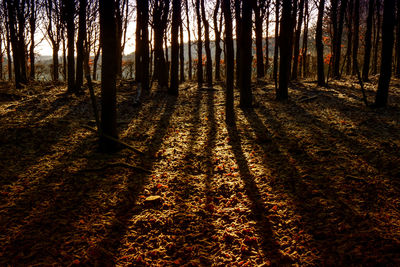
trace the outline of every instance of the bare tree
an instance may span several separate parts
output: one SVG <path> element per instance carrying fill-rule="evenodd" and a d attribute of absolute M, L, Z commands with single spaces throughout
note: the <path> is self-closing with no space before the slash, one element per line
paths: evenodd
<path fill-rule="evenodd" d="M 234 104 L 233 106 L 234 100 L 233 90 L 234 84 L 234 50 L 232 32 L 232 18 L 230 0 L 222 0 L 222 10 L 224 15 L 225 23 L 225 47 L 226 69 L 226 108 L 225 106 L 226 120 L 227 124 L 229 125 L 233 124 L 234 120 Z"/>

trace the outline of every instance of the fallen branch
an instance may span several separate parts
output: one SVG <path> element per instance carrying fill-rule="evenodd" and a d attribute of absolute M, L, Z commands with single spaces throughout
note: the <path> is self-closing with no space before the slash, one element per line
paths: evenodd
<path fill-rule="evenodd" d="M 115 162 L 111 163 L 108 163 L 103 166 L 99 168 L 87 169 L 80 170 L 80 172 L 85 172 L 100 171 L 104 170 L 110 167 L 123 167 L 135 170 L 136 171 L 142 172 L 144 173 L 151 174 L 151 171 L 148 170 L 138 166 L 136 166 L 122 162 Z"/>
<path fill-rule="evenodd" d="M 125 143 L 120 140 L 117 139 L 102 132 L 99 133 L 97 130 L 89 126 L 85 125 L 82 126 L 82 127 L 91 131 L 96 132 L 94 133 L 98 133 L 103 137 L 104 137 L 121 145 L 122 146 L 135 152 L 138 154 L 142 155 L 146 155 L 143 152 L 133 147 L 128 144 Z"/>
<path fill-rule="evenodd" d="M 300 104 L 302 102 L 304 102 L 315 99 L 319 96 L 317 95 L 313 95 L 315 96 L 312 96 L 302 99 L 299 100 Z"/>

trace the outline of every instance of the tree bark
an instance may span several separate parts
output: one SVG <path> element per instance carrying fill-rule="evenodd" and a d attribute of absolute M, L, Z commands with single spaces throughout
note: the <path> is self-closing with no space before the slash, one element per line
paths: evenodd
<path fill-rule="evenodd" d="M 116 37 L 115 6 L 114 0 L 104 0 L 100 2 L 100 25 L 102 52 L 102 66 L 101 75 L 102 79 L 101 84 L 101 127 L 100 131 L 104 134 L 112 137 L 118 140 L 117 123 L 116 100 L 116 75 L 117 61 L 116 54 L 117 48 Z M 108 152 L 112 152 L 118 150 L 118 144 L 102 135 L 100 137 L 100 146 L 103 151 Z"/>
<path fill-rule="evenodd" d="M 275 85 L 275 89 L 277 90 L 277 84 L 278 76 L 277 78 L 278 70 L 278 61 L 279 41 L 279 12 L 280 0 L 276 0 L 275 5 L 275 40 L 274 55 L 273 77 Z"/>
<path fill-rule="evenodd" d="M 337 79 L 341 78 L 340 77 L 340 70 L 341 50 L 341 44 L 343 28 L 344 17 L 346 9 L 347 4 L 347 0 L 340 0 L 340 7 L 339 20 L 338 22 L 334 21 L 333 22 L 333 23 L 337 23 L 337 32 L 335 36 L 334 35 L 333 46 L 334 46 L 333 53 L 333 64 L 334 62 L 333 71 L 333 77 Z M 336 12 L 333 9 L 332 12 Z"/>
<path fill-rule="evenodd" d="M 64 0 L 64 3 L 66 11 L 65 18 L 66 16 L 67 30 L 67 47 L 68 53 L 67 57 L 68 73 L 68 87 L 67 92 L 71 93 L 75 93 L 76 92 L 75 81 L 75 61 L 74 56 L 75 28 L 74 19 L 75 9 L 75 5 L 74 1 L 66 0 Z"/>
<path fill-rule="evenodd" d="M 179 80 L 178 70 L 179 64 L 179 44 L 178 40 L 179 34 L 179 26 L 181 22 L 181 5 L 180 0 L 172 0 L 172 7 L 173 11 L 172 15 L 171 34 L 171 80 L 169 89 L 168 93 L 172 95 L 178 95 L 179 91 L 178 92 Z"/>
<path fill-rule="evenodd" d="M 189 80 L 192 80 L 192 62 L 191 45 L 191 34 L 190 30 L 189 13 L 188 0 L 185 0 L 186 18 L 187 23 L 188 41 L 188 74 Z"/>
<path fill-rule="evenodd" d="M 262 47 L 263 49 L 262 34 L 262 27 L 263 25 L 262 20 L 261 9 L 259 1 L 255 1 L 257 2 L 254 4 L 255 22 L 255 27 L 256 47 L 256 58 L 257 74 L 257 78 L 261 78 L 264 77 L 264 69 L 263 54 Z"/>
<path fill-rule="evenodd" d="M 29 56 L 30 58 L 30 79 L 33 80 L 35 79 L 35 57 L 34 53 L 35 41 L 36 21 L 36 12 L 37 14 L 36 8 L 37 8 L 35 4 L 37 2 L 34 0 L 30 0 L 30 17 L 29 21 L 30 27 L 30 39 L 31 39 Z"/>
<path fill-rule="evenodd" d="M 318 15 L 316 31 L 316 39 L 317 59 L 317 65 L 318 85 L 321 86 L 325 86 L 324 64 L 323 58 L 323 54 L 324 46 L 322 40 L 322 29 L 324 10 L 325 0 L 321 0 L 319 4 L 318 11 Z"/>
<path fill-rule="evenodd" d="M 292 73 L 292 77 L 290 77 L 294 80 L 296 80 L 298 76 L 298 66 L 299 58 L 300 50 L 299 52 L 300 46 L 300 40 L 301 28 L 303 20 L 304 4 L 304 0 L 300 0 L 299 9 L 299 17 L 297 22 L 297 26 L 295 35 L 294 54 L 293 64 Z"/>
<path fill-rule="evenodd" d="M 184 52 L 184 47 L 183 28 L 183 24 L 182 19 L 179 26 L 179 35 L 180 39 L 179 50 L 179 54 L 180 72 L 180 83 L 183 83 L 185 80 L 185 71 Z"/>
<path fill-rule="evenodd" d="M 384 10 L 382 28 L 382 40 L 381 61 L 380 75 L 379 79 L 378 88 L 375 100 L 375 106 L 380 107 L 386 107 L 388 100 L 388 94 L 392 68 L 392 59 L 394 39 L 394 32 L 393 34 L 395 23 L 395 1 L 391 0 L 384 0 Z"/>
<path fill-rule="evenodd" d="M 235 10 L 236 33 L 236 86 L 240 88 L 240 76 L 241 78 L 240 71 L 240 62 L 241 56 L 240 57 L 241 48 L 240 50 L 241 40 L 241 27 L 242 23 L 241 16 L 241 0 L 235 0 L 234 4 Z"/>
<path fill-rule="evenodd" d="M 78 38 L 76 46 L 77 48 L 77 56 L 76 60 L 77 64 L 76 69 L 76 91 L 81 91 L 81 88 L 83 84 L 83 67 L 84 59 L 85 55 L 84 44 L 86 37 L 86 12 L 87 0 L 79 0 L 79 19 Z"/>
<path fill-rule="evenodd" d="M 143 90 L 146 94 L 149 90 L 149 36 L 148 29 L 149 11 L 148 0 L 141 0 L 137 2 L 137 17 L 136 40 L 136 52 L 135 57 L 136 75 L 136 81 L 141 84 Z"/>
<path fill-rule="evenodd" d="M 372 22 L 374 10 L 374 0 L 369 0 L 368 14 L 367 21 L 367 26 L 365 38 L 366 41 L 364 54 L 363 69 L 362 78 L 364 81 L 368 81 L 369 79 L 370 59 L 372 43 L 371 41 L 372 37 Z"/>
<path fill-rule="evenodd" d="M 205 39 L 204 43 L 205 47 L 206 57 L 206 78 L 207 86 L 211 88 L 212 86 L 213 77 L 212 72 L 212 61 L 210 45 L 209 30 L 209 24 L 206 15 L 205 9 L 204 0 L 201 0 L 201 8 L 202 20 L 204 25 Z"/>
<path fill-rule="evenodd" d="M 222 15 L 221 13 L 220 22 L 218 26 L 218 12 L 220 4 L 220 0 L 217 0 L 213 15 L 213 19 L 215 36 L 215 78 L 218 82 L 221 78 L 220 72 L 221 60 L 221 55 L 222 51 L 220 43 L 221 41 L 221 32 L 220 28 L 222 25 Z"/>
<path fill-rule="evenodd" d="M 380 38 L 381 32 L 380 34 L 381 28 L 381 0 L 376 0 L 376 21 L 377 19 L 376 26 L 376 32 L 374 46 L 373 62 L 372 67 L 372 72 L 373 74 L 377 74 L 378 66 L 378 56 L 379 50 Z"/>
<path fill-rule="evenodd" d="M 283 0 L 282 11 L 281 26 L 279 39 L 280 53 L 279 83 L 279 87 L 276 93 L 276 100 L 284 100 L 288 98 L 288 87 L 290 68 L 291 55 L 290 51 L 291 49 L 292 27 L 292 0 Z"/>
<path fill-rule="evenodd" d="M 202 52 L 202 38 L 201 23 L 200 4 L 200 0 L 196 0 L 195 4 L 197 20 L 197 28 L 198 32 L 197 49 L 198 58 L 197 67 L 197 79 L 199 89 L 201 87 L 203 83 L 203 79 Z"/>
<path fill-rule="evenodd" d="M 352 59 L 353 63 L 352 73 L 353 75 L 357 75 L 358 71 L 358 59 L 359 39 L 359 16 L 360 4 L 360 0 L 355 0 L 354 13 L 354 32 L 353 51 L 353 55 Z"/>
<path fill-rule="evenodd" d="M 234 122 L 234 104 L 233 106 L 234 100 L 233 90 L 234 84 L 234 50 L 232 32 L 232 17 L 230 4 L 230 0 L 222 0 L 222 7 L 224 15 L 225 21 L 225 48 L 226 70 L 226 104 L 225 109 L 226 121 L 228 125 L 232 125 Z"/>
<path fill-rule="evenodd" d="M 243 108 L 248 108 L 252 106 L 252 92 L 251 85 L 252 63 L 252 5 L 251 0 L 244 0 L 242 7 L 242 15 L 241 20 L 242 22 L 240 38 L 240 74 L 240 82 L 239 86 L 240 92 L 240 106 Z"/>

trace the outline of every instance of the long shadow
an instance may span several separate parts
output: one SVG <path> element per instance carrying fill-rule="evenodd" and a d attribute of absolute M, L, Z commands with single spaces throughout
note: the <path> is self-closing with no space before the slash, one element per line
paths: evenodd
<path fill-rule="evenodd" d="M 120 246 L 122 241 L 122 237 L 126 234 L 127 230 L 128 222 L 133 216 L 141 212 L 141 208 L 136 205 L 139 193 L 142 191 L 144 185 L 148 182 L 149 176 L 148 174 L 137 174 L 128 176 L 128 185 L 124 195 L 120 197 L 121 201 L 119 201 L 115 204 L 114 219 L 101 240 L 96 242 L 95 246 L 110 252 L 109 256 L 111 264 L 115 264 L 115 253 Z M 149 143 L 145 152 L 148 163 L 147 168 L 151 170 L 155 161 L 153 155 L 160 149 L 169 126 L 171 118 L 175 110 L 177 101 L 176 97 L 167 96 L 164 112 L 160 119 L 155 132 Z M 90 264 L 99 263 L 99 259 L 94 254 L 89 260 Z"/>
<path fill-rule="evenodd" d="M 359 264 L 364 262 L 364 258 L 359 256 L 351 255 L 351 242 L 347 243 L 347 239 L 356 239 L 359 245 L 367 252 L 372 244 L 378 248 L 384 238 L 377 233 L 372 233 L 367 236 L 358 236 L 354 234 L 357 230 L 366 231 L 366 227 L 374 224 L 374 222 L 351 208 L 343 200 L 334 187 L 329 184 L 329 177 L 325 176 L 327 172 L 322 170 L 322 167 L 301 148 L 296 140 L 291 139 L 277 120 L 273 119 L 273 115 L 264 110 L 269 124 L 279 138 L 274 138 L 271 143 L 267 144 L 261 146 L 265 157 L 263 163 L 267 168 L 274 170 L 280 181 L 275 185 L 276 191 L 282 186 L 288 195 L 292 197 L 297 211 L 306 222 L 306 226 L 307 231 L 313 238 L 314 244 L 321 253 L 321 258 L 328 262 L 332 262 L 334 256 L 338 262 Z M 249 110 L 245 115 L 257 137 L 262 140 L 265 133 L 269 133 L 268 129 L 262 122 L 255 112 Z M 345 222 L 350 228 L 338 231 L 338 222 Z M 349 251 L 341 252 L 337 249 L 342 245 L 347 246 Z M 307 170 L 308 175 L 304 178 L 304 173 L 299 173 L 298 169 Z M 395 250 L 395 247 L 399 245 L 393 240 L 394 245 L 387 250 Z M 325 199 L 329 204 L 320 203 L 317 199 Z M 368 264 L 376 263 L 373 258 L 370 258 Z M 278 162 L 279 166 L 273 165 L 272 162 Z M 286 150 L 286 155 L 280 151 Z M 385 260 L 391 262 L 390 258 Z M 290 157 L 295 160 L 289 160 Z"/>
<path fill-rule="evenodd" d="M 279 246 L 274 238 L 274 234 L 271 223 L 268 218 L 269 212 L 263 203 L 261 195 L 250 169 L 246 158 L 244 155 L 242 147 L 242 140 L 240 136 L 235 122 L 233 125 L 227 125 L 229 138 L 229 144 L 231 147 L 238 166 L 240 175 L 245 185 L 245 191 L 251 202 L 251 214 L 257 224 L 258 232 L 262 239 L 261 246 L 267 257 L 276 260 L 280 265 L 285 264 L 290 264 L 291 260 L 280 253 Z"/>

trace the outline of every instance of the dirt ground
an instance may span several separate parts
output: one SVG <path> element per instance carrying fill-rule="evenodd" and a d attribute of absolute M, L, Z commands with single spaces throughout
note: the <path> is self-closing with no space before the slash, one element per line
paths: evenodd
<path fill-rule="evenodd" d="M 0 85 L 0 266 L 115 266 L 247 266 L 400 265 L 400 80 L 392 80 L 389 108 L 373 109 L 364 106 L 358 84 L 351 80 L 332 81 L 329 88 L 319 88 L 311 81 L 301 81 L 291 85 L 288 102 L 274 101 L 274 89 L 271 83 L 253 85 L 255 108 L 244 110 L 236 108 L 236 125 L 228 127 L 224 121 L 224 90 L 222 84 L 216 84 L 213 89 L 199 88 L 193 83 L 182 84 L 177 99 L 154 89 L 139 106 L 133 106 L 136 91 L 124 82 L 118 89 L 118 128 L 121 140 L 144 152 L 144 156 L 126 149 L 110 155 L 99 152 L 96 133 L 85 129 L 85 125 L 95 126 L 88 93 L 80 97 L 65 95 L 65 85 L 35 84 L 16 92 L 7 82 Z M 374 99 L 376 81 L 366 86 L 369 102 Z M 238 105 L 239 96 L 237 92 L 234 99 Z"/>

